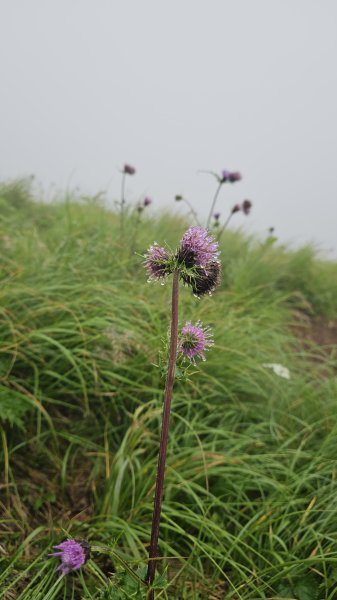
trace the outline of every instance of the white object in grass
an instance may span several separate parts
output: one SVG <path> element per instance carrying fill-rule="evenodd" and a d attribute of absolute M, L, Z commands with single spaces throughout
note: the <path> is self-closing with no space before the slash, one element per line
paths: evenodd
<path fill-rule="evenodd" d="M 288 368 L 278 363 L 263 363 L 262 366 L 268 368 L 272 369 L 274 373 L 278 376 L 289 380 L 290 378 L 290 372 Z"/>

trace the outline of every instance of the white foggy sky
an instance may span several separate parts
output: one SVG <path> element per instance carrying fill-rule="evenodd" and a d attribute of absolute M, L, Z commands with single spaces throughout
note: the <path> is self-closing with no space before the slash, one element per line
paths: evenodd
<path fill-rule="evenodd" d="M 119 168 L 127 161 L 137 167 L 137 175 L 128 179 L 128 196 L 136 201 L 144 193 L 153 197 L 154 206 L 180 208 L 173 200 L 175 194 L 183 193 L 205 217 L 216 185 L 210 176 L 196 173 L 200 169 L 241 171 L 244 179 L 236 185 L 224 187 L 217 207 L 224 217 L 234 203 L 249 197 L 254 203 L 252 216 L 235 215 L 232 224 L 259 233 L 273 225 L 282 241 L 293 240 L 296 244 L 314 240 L 332 256 L 337 256 L 337 180 L 336 175 L 337 143 L 337 2 L 332 0 L 73 0 L 0 0 L 1 35 L 0 40 L 1 90 L 0 99 L 0 179 L 32 174 L 47 188 L 52 181 L 60 188 L 79 186 L 85 192 L 94 193 L 109 186 L 109 199 L 118 198 L 120 188 Z"/>

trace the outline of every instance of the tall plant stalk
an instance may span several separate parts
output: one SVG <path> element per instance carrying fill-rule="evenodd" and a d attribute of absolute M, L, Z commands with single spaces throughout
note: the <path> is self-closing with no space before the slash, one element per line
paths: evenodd
<path fill-rule="evenodd" d="M 220 181 L 215 193 L 212 203 L 209 215 L 207 220 L 206 229 L 208 229 L 210 225 L 210 223 L 217 199 L 223 182 L 221 181 Z"/>
<path fill-rule="evenodd" d="M 156 559 L 158 556 L 158 543 L 161 511 L 164 485 L 166 456 L 167 452 L 171 405 L 177 356 L 178 334 L 178 314 L 179 292 L 179 273 L 177 270 L 173 273 L 172 294 L 172 303 L 169 358 L 164 397 L 160 446 L 157 470 L 151 536 L 149 552 L 148 568 L 146 577 L 146 581 L 149 586 L 153 585 L 156 567 Z M 154 600 L 154 590 L 150 590 L 148 596 L 148 600 Z"/>
<path fill-rule="evenodd" d="M 120 211 L 120 221 L 121 231 L 122 237 L 124 234 L 124 220 L 125 202 L 126 204 L 125 197 L 125 183 L 126 173 L 124 172 L 122 173 L 121 190 Z"/>

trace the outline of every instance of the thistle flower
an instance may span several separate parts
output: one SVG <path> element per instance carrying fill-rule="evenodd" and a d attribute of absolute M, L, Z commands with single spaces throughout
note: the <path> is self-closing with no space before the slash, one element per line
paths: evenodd
<path fill-rule="evenodd" d="M 166 249 L 160 246 L 155 242 L 148 250 L 147 254 L 145 256 L 145 260 L 144 265 L 148 272 L 149 278 L 150 280 L 155 279 L 162 279 L 172 272 L 172 268 L 170 262 L 170 258 L 169 254 Z"/>
<path fill-rule="evenodd" d="M 213 337 L 209 328 L 207 327 L 202 327 L 200 320 L 194 326 L 189 320 L 182 329 L 179 341 L 179 351 L 195 365 L 195 359 L 200 359 L 205 360 L 204 352 L 213 345 Z"/>
<path fill-rule="evenodd" d="M 150 205 L 151 203 L 152 205 L 152 199 L 148 197 L 145 197 L 143 203 L 144 207 L 146 207 Z"/>
<path fill-rule="evenodd" d="M 245 215 L 249 215 L 252 207 L 252 202 L 249 200 L 244 200 L 241 207 L 243 212 Z"/>
<path fill-rule="evenodd" d="M 234 205 L 231 211 L 232 215 L 233 214 L 237 212 L 241 211 L 241 205 L 239 204 L 235 204 L 237 205 Z"/>
<path fill-rule="evenodd" d="M 216 213 L 214 213 L 213 216 L 216 221 L 218 221 L 220 218 L 221 214 L 218 212 Z"/>
<path fill-rule="evenodd" d="M 241 180 L 242 178 L 242 176 L 240 172 L 231 172 L 228 178 L 229 182 L 233 183 Z"/>
<path fill-rule="evenodd" d="M 182 274 L 182 278 L 185 284 L 191 287 L 193 294 L 199 298 L 207 294 L 211 295 L 214 290 L 220 285 L 220 262 L 214 261 L 207 266 L 207 272 L 201 267 L 195 268 L 191 274 L 185 273 Z"/>
<path fill-rule="evenodd" d="M 219 255 L 218 244 L 208 232 L 207 229 L 200 227 L 190 227 L 184 235 L 179 246 L 176 257 L 178 261 L 178 264 L 183 265 L 187 268 L 194 267 L 203 267 L 206 271 L 209 264 L 217 260 Z"/>
<path fill-rule="evenodd" d="M 90 545 L 86 542 L 82 540 L 69 539 L 53 547 L 58 551 L 48 555 L 50 556 L 60 558 L 61 563 L 56 570 L 61 571 L 62 575 L 67 575 L 70 571 L 79 569 L 86 563 L 90 556 Z"/>
<path fill-rule="evenodd" d="M 124 164 L 123 173 L 130 175 L 134 175 L 136 172 L 136 168 L 129 164 Z"/>

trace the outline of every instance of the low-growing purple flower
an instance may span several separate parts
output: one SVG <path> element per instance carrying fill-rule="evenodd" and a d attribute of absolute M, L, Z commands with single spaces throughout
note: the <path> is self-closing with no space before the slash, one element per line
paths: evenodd
<path fill-rule="evenodd" d="M 126 174 L 130 175 L 134 175 L 136 172 L 136 168 L 129 164 L 124 164 L 123 172 Z"/>
<path fill-rule="evenodd" d="M 160 246 L 155 242 L 148 250 L 145 256 L 145 260 L 144 265 L 148 272 L 149 278 L 150 280 L 157 279 L 162 279 L 172 272 L 169 254 L 166 249 Z"/>
<path fill-rule="evenodd" d="M 205 360 L 204 352 L 213 345 L 213 337 L 209 327 L 202 327 L 200 320 L 194 326 L 189 320 L 182 329 L 180 334 L 178 348 L 181 353 L 194 364 L 196 359 Z"/>
<path fill-rule="evenodd" d="M 229 173 L 228 181 L 232 183 L 242 180 L 242 176 L 240 172 L 233 172 Z"/>
<path fill-rule="evenodd" d="M 252 202 L 249 200 L 244 200 L 241 206 L 242 208 L 242 210 L 245 215 L 249 215 L 252 207 Z"/>
<path fill-rule="evenodd" d="M 143 202 L 144 206 L 145 207 L 150 206 L 148 205 L 152 204 L 152 199 L 149 197 L 145 197 Z"/>
<path fill-rule="evenodd" d="M 63 576 L 74 570 L 78 570 L 86 563 L 90 556 L 90 545 L 86 542 L 82 540 L 69 539 L 53 547 L 58 551 L 48 555 L 50 556 L 60 558 L 61 563 L 56 570 L 61 572 Z"/>
<path fill-rule="evenodd" d="M 184 235 L 180 243 L 177 254 L 178 263 L 183 265 L 188 268 L 193 267 L 203 267 L 206 271 L 208 265 L 213 262 L 218 260 L 219 255 L 218 244 L 205 228 L 199 227 L 190 227 Z"/>

